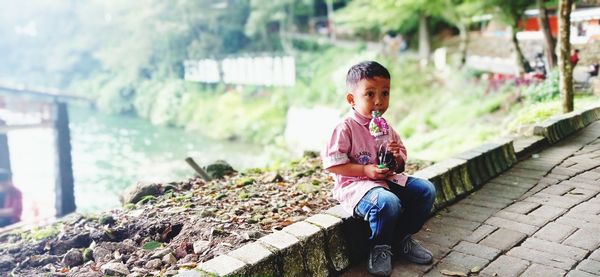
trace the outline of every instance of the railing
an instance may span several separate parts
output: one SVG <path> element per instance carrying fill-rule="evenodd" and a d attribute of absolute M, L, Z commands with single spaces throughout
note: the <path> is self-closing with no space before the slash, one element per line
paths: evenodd
<path fill-rule="evenodd" d="M 85 102 L 91 104 L 95 103 L 93 99 L 80 96 L 60 91 L 56 89 L 52 88 L 48 88 L 26 87 L 22 85 L 7 84 L 0 82 L 0 94 L 31 98 L 40 100 L 53 101 L 72 101 Z"/>

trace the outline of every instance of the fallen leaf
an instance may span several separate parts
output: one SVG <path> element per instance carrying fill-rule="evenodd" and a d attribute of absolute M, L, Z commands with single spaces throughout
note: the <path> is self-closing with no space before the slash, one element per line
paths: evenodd
<path fill-rule="evenodd" d="M 145 243 L 142 248 L 145 250 L 153 250 L 161 246 L 162 244 L 159 242 L 155 241 L 151 241 L 146 243 Z"/>
<path fill-rule="evenodd" d="M 466 273 L 458 271 L 456 271 L 444 270 L 446 269 L 440 271 L 443 275 L 452 276 L 460 276 L 467 277 L 468 275 Z"/>

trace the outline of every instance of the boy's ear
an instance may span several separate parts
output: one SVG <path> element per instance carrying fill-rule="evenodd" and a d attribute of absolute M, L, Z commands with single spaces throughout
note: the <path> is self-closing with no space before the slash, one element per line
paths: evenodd
<path fill-rule="evenodd" d="M 354 106 L 354 97 L 352 93 L 351 92 L 347 92 L 346 97 L 347 102 L 352 106 Z"/>

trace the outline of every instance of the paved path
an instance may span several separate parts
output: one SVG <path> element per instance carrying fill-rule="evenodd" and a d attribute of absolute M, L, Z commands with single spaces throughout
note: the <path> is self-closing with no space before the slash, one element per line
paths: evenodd
<path fill-rule="evenodd" d="M 479 190 L 462 200 L 437 213 L 426 224 L 422 231 L 413 236 L 434 252 L 435 260 L 432 265 L 420 266 L 408 263 L 400 259 L 395 260 L 392 276 L 447 276 L 442 273 L 461 273 L 478 272 L 478 276 L 600 276 L 600 121 L 592 124 L 570 137 L 517 164 L 502 175 L 488 182 Z M 343 276 L 369 276 L 366 270 L 366 261 L 344 272 Z"/>

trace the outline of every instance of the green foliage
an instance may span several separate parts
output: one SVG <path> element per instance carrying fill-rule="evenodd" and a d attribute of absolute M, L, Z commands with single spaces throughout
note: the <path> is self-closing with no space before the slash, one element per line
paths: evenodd
<path fill-rule="evenodd" d="M 507 117 L 506 130 L 513 132 L 517 131 L 522 126 L 530 125 L 535 123 L 539 123 L 551 117 L 562 113 L 561 102 L 560 98 L 553 98 L 555 99 L 546 100 L 542 102 L 527 102 L 516 106 L 509 117 Z M 598 104 L 598 97 L 586 95 L 578 95 L 574 101 L 576 109 Z"/>
<path fill-rule="evenodd" d="M 514 119 L 508 123 L 508 129 L 512 131 L 517 131 L 518 127 L 540 122 L 555 115 L 560 114 L 561 109 L 559 103 L 556 101 L 546 101 L 541 103 L 532 103 L 524 109 L 520 109 L 515 112 Z"/>
<path fill-rule="evenodd" d="M 135 204 L 143 204 L 156 201 L 156 197 L 152 195 L 147 195 L 143 197 Z"/>
<path fill-rule="evenodd" d="M 63 226 L 62 224 L 54 224 L 52 225 L 43 226 L 39 227 L 35 227 L 30 231 L 21 233 L 21 235 L 22 239 L 26 240 L 30 240 L 37 241 L 57 236 L 60 232 Z"/>
<path fill-rule="evenodd" d="M 540 83 L 529 87 L 523 93 L 525 98 L 530 102 L 544 102 L 556 99 L 560 97 L 559 84 L 559 70 L 555 70 L 549 73 L 547 79 Z"/>
<path fill-rule="evenodd" d="M 141 247 L 145 250 L 153 250 L 158 248 L 162 246 L 162 243 L 161 243 L 157 241 L 149 241 L 151 242 L 147 242 Z"/>
<path fill-rule="evenodd" d="M 513 0 L 509 1 L 503 0 L 489 0 L 484 2 L 488 10 L 495 12 L 503 22 L 515 28 L 519 27 L 518 26 L 518 22 L 523 16 L 527 8 L 535 5 L 535 1 L 527 0 Z"/>

